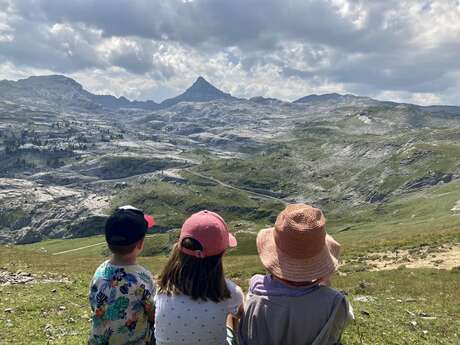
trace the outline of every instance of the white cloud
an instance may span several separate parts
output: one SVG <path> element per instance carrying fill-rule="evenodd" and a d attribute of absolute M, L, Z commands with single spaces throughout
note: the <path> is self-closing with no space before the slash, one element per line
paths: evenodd
<path fill-rule="evenodd" d="M 174 0 L 163 1 L 155 0 L 119 1 L 115 7 L 110 0 L 59 1 L 55 0 L 0 0 L 0 78 L 17 78 L 31 74 L 62 73 L 74 77 L 92 91 L 136 98 L 160 100 L 175 95 L 191 84 L 198 75 L 203 75 L 217 86 L 240 97 L 265 96 L 292 100 L 310 93 L 345 92 L 417 103 L 460 103 L 457 97 L 460 81 L 460 6 L 457 0 L 418 1 L 404 0 L 369 1 L 361 0 L 291 0 L 287 2 L 272 0 L 196 0 L 192 1 Z"/>

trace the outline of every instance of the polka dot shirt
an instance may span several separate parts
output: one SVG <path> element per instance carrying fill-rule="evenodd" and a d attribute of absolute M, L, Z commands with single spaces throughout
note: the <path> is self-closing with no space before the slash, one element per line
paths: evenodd
<path fill-rule="evenodd" d="M 236 315 L 240 306 L 243 302 L 243 294 L 241 288 L 230 280 L 226 281 L 231 294 L 231 298 L 218 303 L 210 301 L 192 300 L 189 296 L 183 295 L 176 295 L 168 296 L 165 294 L 157 294 L 155 297 L 155 304 L 156 308 L 155 317 L 155 336 L 157 345 L 190 345 L 194 344 L 209 345 L 213 345 L 226 344 L 226 318 L 228 314 Z"/>

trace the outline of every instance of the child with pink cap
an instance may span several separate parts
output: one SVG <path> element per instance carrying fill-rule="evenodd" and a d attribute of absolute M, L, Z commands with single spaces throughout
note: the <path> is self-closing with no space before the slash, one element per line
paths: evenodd
<path fill-rule="evenodd" d="M 175 246 L 163 271 L 159 278 L 157 293 L 154 300 L 156 308 L 155 319 L 155 336 L 157 345 L 190 345 L 194 344 L 209 345 L 236 344 L 236 339 L 232 320 L 232 316 L 238 318 L 242 312 L 243 296 L 241 288 L 231 281 L 225 278 L 223 269 L 222 258 L 227 248 L 236 246 L 237 242 L 235 238 L 229 231 L 224 219 L 216 213 L 209 211 L 202 211 L 194 214 L 186 220 L 182 227 L 179 240 Z"/>

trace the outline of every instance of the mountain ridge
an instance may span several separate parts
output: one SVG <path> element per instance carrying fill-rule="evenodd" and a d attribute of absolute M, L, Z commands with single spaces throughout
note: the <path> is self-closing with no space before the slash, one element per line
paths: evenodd
<path fill-rule="evenodd" d="M 323 94 L 312 94 L 305 96 L 293 101 L 292 103 L 315 103 L 329 101 L 333 101 L 337 102 L 341 101 L 362 100 L 367 100 L 378 101 L 371 98 L 370 97 L 358 96 L 350 94 L 327 93 Z"/>
<path fill-rule="evenodd" d="M 160 105 L 163 107 L 169 107 L 181 102 L 204 102 L 216 100 L 237 100 L 238 98 L 234 97 L 230 94 L 222 91 L 214 86 L 201 76 L 199 76 L 194 83 L 181 94 L 175 97 L 170 98 L 163 101 Z"/>
<path fill-rule="evenodd" d="M 218 100 L 229 101 L 250 101 L 261 105 L 274 104 L 317 104 L 325 102 L 336 103 L 354 103 L 359 102 L 363 104 L 399 105 L 414 106 L 423 110 L 453 114 L 460 114 L 460 106 L 436 104 L 424 106 L 416 104 L 377 100 L 370 97 L 350 94 L 329 93 L 319 94 L 310 94 L 299 98 L 291 102 L 269 97 L 255 96 L 248 99 L 235 97 L 217 88 L 200 75 L 193 84 L 180 94 L 174 97 L 166 99 L 159 103 L 152 100 L 131 100 L 123 96 L 118 97 L 108 94 L 95 94 L 86 90 L 81 84 L 66 75 L 51 75 L 32 76 L 15 81 L 11 80 L 0 80 L 0 100 L 13 101 L 22 104 L 26 103 L 43 105 L 47 103 L 51 106 L 68 107 L 80 107 L 92 111 L 105 109 L 118 110 L 131 108 L 150 111 L 154 111 L 170 107 L 182 102 L 206 102 Z"/>
<path fill-rule="evenodd" d="M 67 107 L 77 107 L 83 104 L 83 108 L 94 110 L 103 107 L 111 109 L 130 108 L 138 108 L 148 110 L 154 110 L 158 108 L 158 104 L 152 101 L 132 101 L 122 96 L 118 98 L 112 95 L 102 95 L 94 94 L 88 91 L 79 83 L 73 79 L 62 75 L 47 75 L 43 76 L 33 76 L 15 81 L 4 80 L 0 81 L 0 99 L 4 99 L 8 100 L 15 99 L 22 101 L 30 99 L 32 104 L 38 100 L 42 102 L 46 100 L 52 105 L 57 105 Z"/>
<path fill-rule="evenodd" d="M 460 151 L 458 147 L 460 135 L 460 107 L 428 107 L 379 101 L 352 95 L 329 94 L 307 98 L 307 103 L 294 103 L 268 98 L 237 99 L 217 89 L 203 78 L 199 78 L 174 105 L 151 111 L 135 108 L 128 111 L 123 106 L 133 104 L 125 97 L 115 99 L 122 107 L 111 109 L 99 103 L 106 101 L 110 107 L 113 96 L 93 95 L 69 77 L 56 76 L 34 77 L 18 82 L 0 81 L 0 242 L 31 242 L 46 238 L 76 237 L 101 232 L 101 211 L 111 208 L 111 199 L 125 189 L 158 180 L 181 184 L 194 183 L 189 170 L 219 180 L 225 185 L 294 202 L 310 202 L 334 211 L 334 205 L 372 205 L 383 203 L 396 196 L 422 190 L 427 187 L 460 179 Z M 161 226 L 168 229 L 174 224 L 163 218 Z M 198 181 L 198 185 L 208 185 L 211 181 Z M 218 99 L 200 102 L 204 97 Z"/>

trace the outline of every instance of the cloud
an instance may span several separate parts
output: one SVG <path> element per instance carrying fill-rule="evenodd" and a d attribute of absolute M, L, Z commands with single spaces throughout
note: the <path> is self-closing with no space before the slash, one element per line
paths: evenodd
<path fill-rule="evenodd" d="M 0 0 L 0 62 L 24 71 L 50 71 L 78 77 L 93 91 L 107 92 L 134 97 L 159 99 L 175 95 L 186 87 L 199 75 L 203 75 L 218 86 L 239 96 L 247 97 L 261 95 L 292 100 L 312 92 L 348 92 L 377 97 L 392 97 L 401 100 L 429 103 L 435 101 L 460 104 L 455 94 L 460 84 L 460 5 L 458 0 L 396 0 L 376 1 L 354 0 L 232 0 L 138 0 L 134 1 L 122 0 Z M 0 68 L 1 73 L 12 68 Z M 1 76 L 8 77 L 10 73 L 4 72 Z"/>

